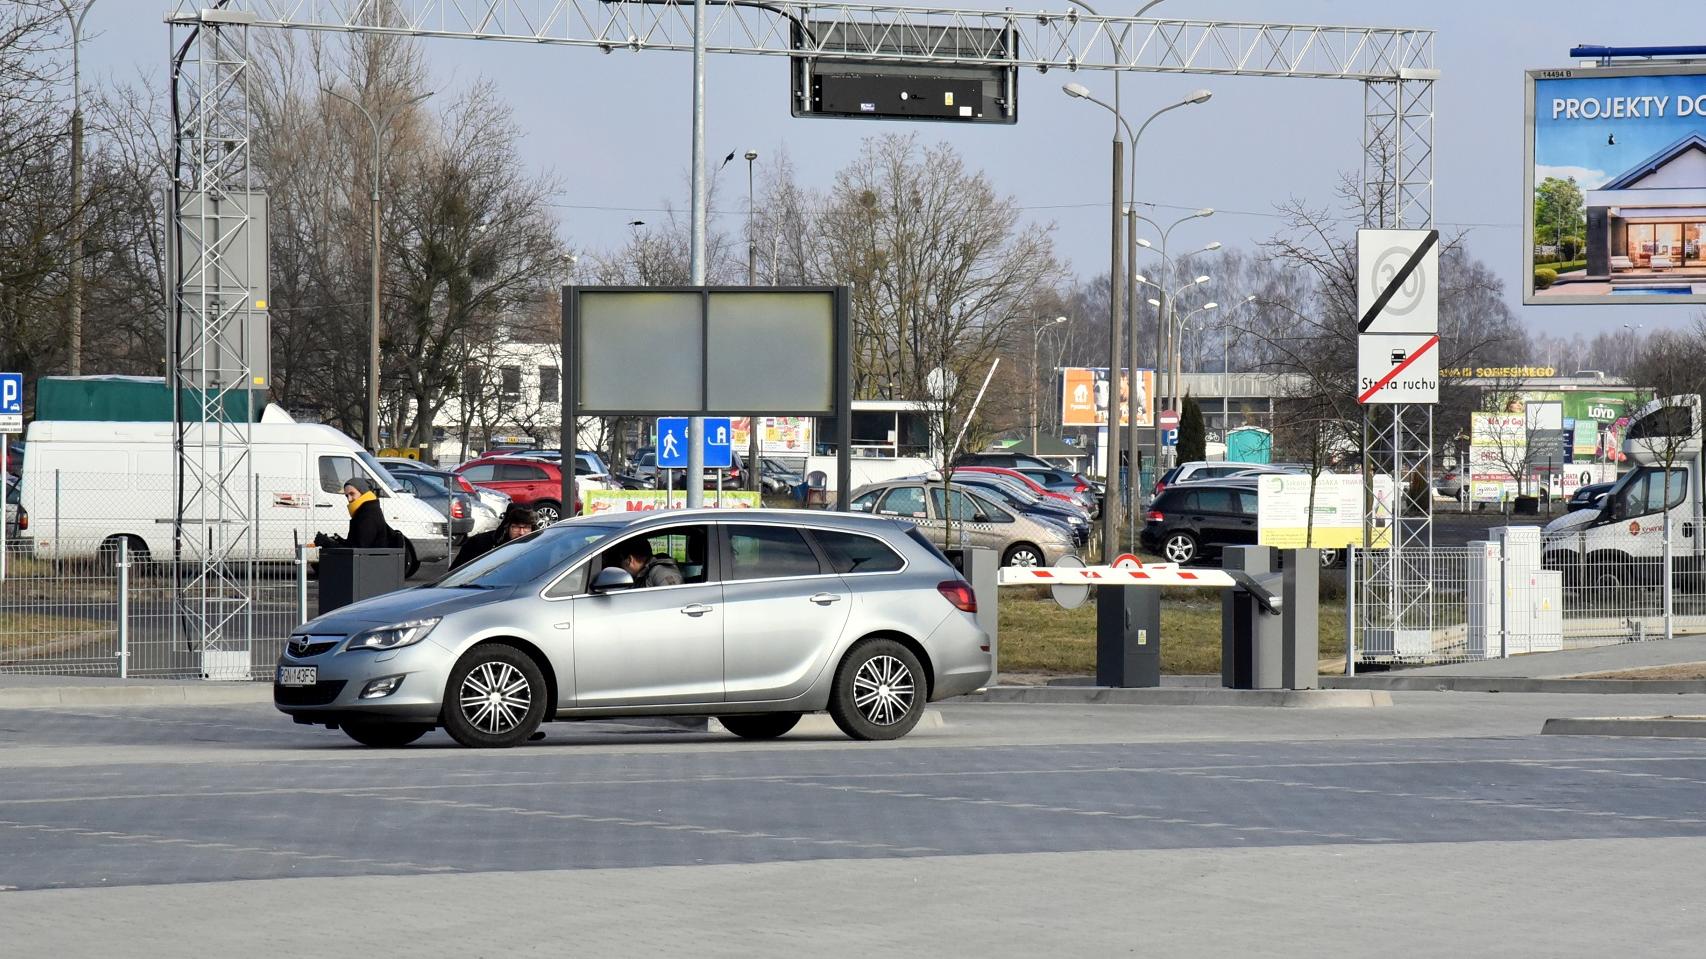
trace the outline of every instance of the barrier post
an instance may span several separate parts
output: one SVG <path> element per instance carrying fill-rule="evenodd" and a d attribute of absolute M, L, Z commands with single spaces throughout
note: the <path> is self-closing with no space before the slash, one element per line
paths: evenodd
<path fill-rule="evenodd" d="M 1289 550 L 1283 578 L 1282 593 L 1282 631 L 1283 637 L 1282 686 L 1286 689 L 1319 689 L 1319 600 L 1320 550 L 1312 548 Z"/>
<path fill-rule="evenodd" d="M 1155 687 L 1160 686 L 1160 660 L 1161 640 L 1159 588 L 1150 586 L 1104 585 L 1096 589 L 1097 627 L 1096 650 L 1096 681 L 1098 686 L 1120 688 Z"/>

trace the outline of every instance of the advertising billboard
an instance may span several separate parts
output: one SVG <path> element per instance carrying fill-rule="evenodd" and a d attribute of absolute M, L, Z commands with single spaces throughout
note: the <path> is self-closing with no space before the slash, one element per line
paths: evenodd
<path fill-rule="evenodd" d="M 1533 70 L 1527 73 L 1525 160 L 1525 304 L 1635 303 L 1706 303 L 1706 65 Z"/>
<path fill-rule="evenodd" d="M 1061 424 L 1067 427 L 1096 427 L 1108 425 L 1108 377 L 1106 368 L 1064 368 L 1060 371 L 1062 386 Z M 1138 372 L 1136 396 L 1132 395 L 1129 378 L 1122 369 L 1119 398 L 1121 406 L 1120 426 L 1129 426 L 1135 410 L 1136 426 L 1152 427 L 1154 423 L 1155 370 L 1141 368 Z"/>

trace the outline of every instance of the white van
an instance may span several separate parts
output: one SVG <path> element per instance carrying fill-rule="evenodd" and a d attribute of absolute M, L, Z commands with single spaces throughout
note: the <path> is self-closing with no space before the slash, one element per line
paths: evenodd
<path fill-rule="evenodd" d="M 1657 398 L 1633 414 L 1622 447 L 1635 468 L 1624 474 L 1602 498 L 1600 505 L 1567 513 L 1543 529 L 1543 567 L 1563 571 L 1566 587 L 1657 585 L 1667 530 L 1675 570 L 1698 570 L 1706 559 L 1706 498 L 1702 478 L 1702 431 L 1701 398 L 1695 394 Z"/>
<path fill-rule="evenodd" d="M 170 422 L 35 421 L 28 428 L 20 499 L 31 520 L 34 555 L 46 559 L 87 558 L 125 538 L 133 555 L 161 562 L 172 558 L 177 462 Z M 265 421 L 248 425 L 251 454 L 244 464 L 215 464 L 216 447 L 204 450 L 208 471 L 225 474 L 224 496 L 242 503 L 254 520 L 253 552 L 248 538 L 236 538 L 233 560 L 292 561 L 296 543 L 311 544 L 316 533 L 347 535 L 350 516 L 340 487 L 352 476 L 372 480 L 387 522 L 406 537 L 417 559 L 425 563 L 444 560 L 449 550 L 447 521 L 436 509 L 405 492 L 377 460 L 337 429 L 321 424 Z M 212 496 L 188 504 L 186 529 L 197 530 L 218 519 L 218 502 Z M 191 426 L 186 442 L 200 443 L 200 427 Z"/>

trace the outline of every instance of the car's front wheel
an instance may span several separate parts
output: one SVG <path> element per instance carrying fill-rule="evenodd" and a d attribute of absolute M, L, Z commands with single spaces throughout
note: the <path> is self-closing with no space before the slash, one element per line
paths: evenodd
<path fill-rule="evenodd" d="M 802 714 L 797 712 L 779 712 L 763 714 L 739 716 L 723 716 L 717 717 L 720 724 L 731 733 L 744 739 L 772 739 L 780 737 L 793 729 L 801 719 Z"/>
<path fill-rule="evenodd" d="M 434 728 L 431 724 L 359 722 L 342 724 L 341 728 L 349 737 L 362 745 L 377 748 L 399 748 L 413 743 Z"/>
<path fill-rule="evenodd" d="M 1197 541 L 1191 534 L 1183 532 L 1169 533 L 1164 539 L 1162 546 L 1162 555 L 1168 562 L 1184 565 L 1196 559 L 1199 552 Z"/>
<path fill-rule="evenodd" d="M 459 744 L 475 748 L 507 748 L 526 741 L 543 720 L 546 700 L 546 686 L 543 675 L 532 659 L 513 646 L 488 644 L 476 647 L 465 654 L 452 671 L 446 689 L 440 724 Z"/>
<path fill-rule="evenodd" d="M 1038 567 L 1046 565 L 1042 552 L 1038 547 L 1028 543 L 1019 543 L 1008 549 L 1003 561 L 1003 565 L 1021 567 Z"/>
<path fill-rule="evenodd" d="M 554 501 L 547 500 L 534 503 L 531 508 L 535 515 L 538 523 L 541 527 L 551 525 L 560 520 L 562 515 L 561 505 Z"/>
<path fill-rule="evenodd" d="M 850 650 L 838 668 L 829 702 L 829 713 L 839 728 L 853 740 L 891 740 L 906 735 L 922 717 L 928 695 L 928 683 L 918 659 L 909 649 L 895 640 L 878 638 L 863 641 Z"/>

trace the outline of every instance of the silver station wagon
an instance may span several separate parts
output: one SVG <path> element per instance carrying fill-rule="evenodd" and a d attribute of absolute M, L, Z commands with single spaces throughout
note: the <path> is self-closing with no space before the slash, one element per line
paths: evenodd
<path fill-rule="evenodd" d="M 643 715 L 715 715 L 730 732 L 750 739 L 786 734 L 804 713 L 827 710 L 848 737 L 867 740 L 899 738 L 916 726 L 926 702 L 967 693 L 987 683 L 992 667 L 987 635 L 975 622 L 976 596 L 957 571 L 920 533 L 893 519 L 837 513 L 772 510 L 677 510 L 575 518 L 504 545 L 433 584 L 365 600 L 302 624 L 277 663 L 275 705 L 300 723 L 336 727 L 366 746 L 401 747 L 439 726 L 466 747 L 505 747 L 525 742 L 544 721 Z"/>

